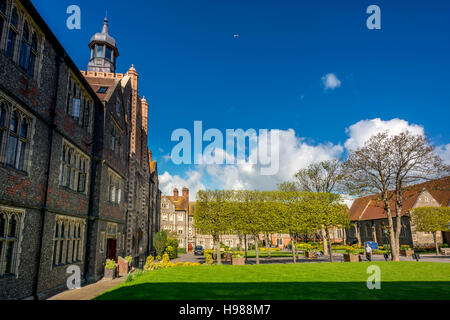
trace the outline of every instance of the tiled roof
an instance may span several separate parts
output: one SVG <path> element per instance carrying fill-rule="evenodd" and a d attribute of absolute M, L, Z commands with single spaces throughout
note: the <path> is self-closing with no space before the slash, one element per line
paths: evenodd
<path fill-rule="evenodd" d="M 428 191 L 437 202 L 442 206 L 448 206 L 450 201 L 450 176 L 443 178 L 418 184 L 404 189 L 404 201 L 402 209 L 402 215 L 405 215 L 414 205 L 418 197 L 423 190 Z M 349 211 L 351 220 L 353 221 L 358 220 L 368 220 L 383 219 L 387 217 L 384 211 L 384 205 L 379 196 L 380 195 L 372 195 L 357 199 L 356 199 Z M 396 213 L 394 198 L 390 202 L 392 216 L 395 217 Z"/>
<path fill-rule="evenodd" d="M 184 198 L 181 196 L 178 197 L 178 201 L 174 201 L 174 197 L 172 196 L 161 196 L 165 199 L 167 199 L 171 201 L 175 206 L 175 210 L 178 211 L 187 211 L 189 206 L 189 202 L 188 199 Z"/>

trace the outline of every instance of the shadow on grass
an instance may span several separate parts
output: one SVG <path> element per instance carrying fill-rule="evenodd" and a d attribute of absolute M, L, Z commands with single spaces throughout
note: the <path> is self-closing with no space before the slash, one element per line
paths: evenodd
<path fill-rule="evenodd" d="M 337 300 L 395 299 L 416 300 L 450 300 L 450 282 L 381 282 L 381 290 L 369 290 L 364 282 L 267 282 L 251 283 L 147 283 L 121 287 L 97 297 L 96 300 L 314 300 L 318 299 Z"/>

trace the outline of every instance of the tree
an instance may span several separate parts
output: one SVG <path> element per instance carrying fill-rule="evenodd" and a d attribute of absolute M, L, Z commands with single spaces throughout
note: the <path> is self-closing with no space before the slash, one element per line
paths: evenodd
<path fill-rule="evenodd" d="M 307 192 L 330 193 L 340 190 L 345 177 L 345 171 L 343 170 L 342 163 L 338 160 L 335 159 L 311 164 L 307 168 L 299 170 L 295 175 L 296 180 L 299 190 Z M 323 243 L 324 255 L 331 254 L 328 252 L 329 247 L 327 243 L 328 241 L 326 235 L 329 231 L 322 227 L 321 230 L 321 235 Z"/>
<path fill-rule="evenodd" d="M 433 238 L 437 255 L 439 255 L 439 247 L 437 241 L 437 231 L 448 231 L 448 225 L 450 221 L 450 207 L 419 207 L 411 210 L 410 214 L 412 221 L 415 225 L 417 231 L 426 232 L 430 232 L 433 234 Z"/>
<path fill-rule="evenodd" d="M 404 195 L 407 190 L 405 187 L 410 186 L 424 180 L 439 178 L 441 175 L 449 172 L 449 168 L 443 164 L 442 160 L 438 155 L 434 153 L 434 148 L 429 142 L 425 136 L 421 135 L 414 135 L 407 131 L 392 137 L 388 140 L 392 147 L 391 160 L 392 158 L 392 167 L 395 191 L 396 224 L 395 237 L 395 242 L 396 250 L 400 249 L 400 235 L 402 226 L 401 219 L 401 215 L 403 204 L 407 199 Z"/>
<path fill-rule="evenodd" d="M 387 227 L 394 260 L 399 260 L 399 250 L 394 250 L 396 244 L 394 234 L 394 227 L 390 203 L 393 193 L 389 191 L 393 188 L 392 150 L 387 132 L 383 132 L 373 136 L 361 147 L 354 150 L 350 150 L 347 160 L 344 165 L 346 174 L 346 179 L 345 183 L 348 189 L 351 194 L 364 195 L 376 194 L 373 200 L 381 200 L 389 223 Z"/>
<path fill-rule="evenodd" d="M 296 182 L 284 182 L 280 184 L 278 184 L 278 189 L 279 191 L 288 192 L 296 192 L 300 190 Z"/>
<path fill-rule="evenodd" d="M 157 255 L 158 256 L 162 256 L 163 253 L 167 246 L 168 236 L 167 238 L 167 233 L 164 231 L 160 231 L 156 233 L 154 238 L 153 240 L 153 244 L 155 248 Z"/>
<path fill-rule="evenodd" d="M 448 171 L 448 167 L 443 165 L 441 159 L 433 152 L 433 148 L 428 142 L 426 138 L 420 135 L 413 135 L 407 131 L 395 136 L 390 136 L 387 131 L 371 137 L 362 147 L 350 152 L 345 165 L 347 178 L 346 182 L 350 192 L 360 195 L 375 193 L 374 200 L 382 200 L 388 221 L 388 228 L 393 260 L 399 262 L 400 236 L 402 224 L 401 220 L 403 204 L 406 199 L 404 195 L 407 187 L 422 180 L 433 179 Z M 394 230 L 394 220 L 390 203 L 393 199 L 395 203 L 396 225 Z"/>
<path fill-rule="evenodd" d="M 229 191 L 221 191 L 217 190 L 215 191 L 199 191 L 197 194 L 197 202 L 194 215 L 195 227 L 200 233 L 212 235 L 217 257 L 217 263 L 221 265 L 220 235 L 231 231 L 231 219 L 227 204 L 227 199 L 229 195 Z"/>
<path fill-rule="evenodd" d="M 322 192 L 323 193 L 313 193 L 308 196 L 309 199 L 305 202 L 309 203 L 309 210 L 313 211 L 314 220 L 317 228 L 322 227 L 325 229 L 325 234 L 328 246 L 330 262 L 334 261 L 332 253 L 330 234 L 329 230 L 333 228 L 346 228 L 350 226 L 350 219 L 348 207 L 344 204 L 342 204 L 340 195 Z"/>

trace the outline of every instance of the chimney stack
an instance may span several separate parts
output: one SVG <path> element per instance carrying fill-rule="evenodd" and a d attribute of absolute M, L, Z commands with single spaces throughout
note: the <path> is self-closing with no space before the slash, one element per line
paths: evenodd
<path fill-rule="evenodd" d="M 175 187 L 173 191 L 174 193 L 174 201 L 178 201 L 178 189 L 176 188 Z"/>
<path fill-rule="evenodd" d="M 182 197 L 187 199 L 189 202 L 189 189 L 185 187 L 183 187 L 182 192 Z"/>

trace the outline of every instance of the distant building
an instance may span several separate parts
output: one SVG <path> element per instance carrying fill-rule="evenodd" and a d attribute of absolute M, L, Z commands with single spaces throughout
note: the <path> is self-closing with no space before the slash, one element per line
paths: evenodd
<path fill-rule="evenodd" d="M 405 200 L 402 210 L 402 227 L 400 237 L 400 244 L 415 247 L 434 247 L 433 237 L 431 233 L 421 232 L 417 231 L 409 216 L 410 210 L 418 207 L 429 206 L 450 206 L 450 177 L 446 177 L 441 179 L 418 184 L 411 187 L 405 188 L 404 195 Z M 388 223 L 383 204 L 378 195 L 373 195 L 361 198 L 355 200 L 350 210 L 351 221 L 354 223 L 354 227 L 346 230 L 347 242 L 354 243 L 362 243 L 368 241 L 375 241 L 381 244 L 389 244 L 389 240 L 387 230 Z M 438 232 L 437 239 L 439 243 L 445 242 L 450 244 L 450 237 L 448 232 Z M 397 215 L 394 201 L 390 201 L 393 218 Z M 396 219 L 394 219 L 394 228 L 396 225 Z"/>

